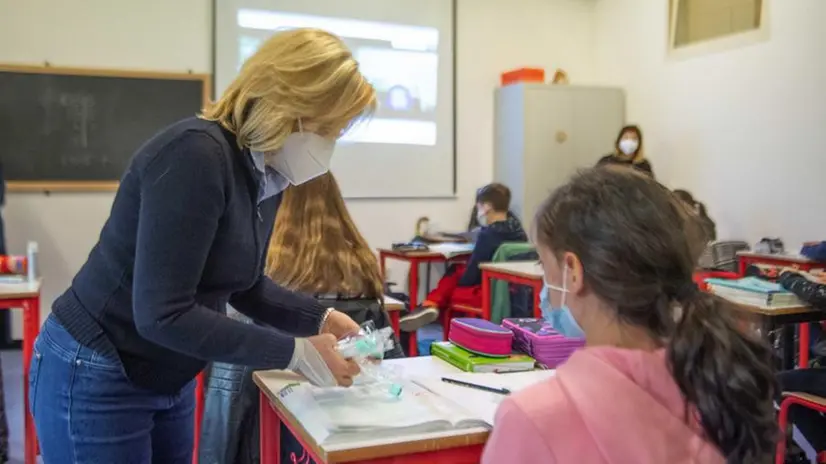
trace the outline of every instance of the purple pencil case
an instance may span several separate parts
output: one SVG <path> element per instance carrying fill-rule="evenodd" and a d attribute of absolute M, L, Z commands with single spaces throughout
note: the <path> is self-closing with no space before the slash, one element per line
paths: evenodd
<path fill-rule="evenodd" d="M 528 318 L 507 318 L 502 321 L 502 326 L 512 331 L 514 335 L 513 349 L 530 355 L 541 364 L 549 368 L 554 368 L 565 361 L 578 349 L 584 346 L 585 340 L 581 338 L 569 338 L 554 330 L 552 326 L 542 319 Z"/>

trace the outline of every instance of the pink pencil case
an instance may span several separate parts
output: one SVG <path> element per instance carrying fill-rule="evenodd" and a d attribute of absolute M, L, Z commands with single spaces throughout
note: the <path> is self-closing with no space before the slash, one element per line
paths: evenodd
<path fill-rule="evenodd" d="M 486 320 L 474 318 L 455 318 L 450 321 L 449 336 L 449 341 L 458 346 L 474 353 L 485 356 L 500 357 L 508 356 L 512 353 L 513 331 Z"/>

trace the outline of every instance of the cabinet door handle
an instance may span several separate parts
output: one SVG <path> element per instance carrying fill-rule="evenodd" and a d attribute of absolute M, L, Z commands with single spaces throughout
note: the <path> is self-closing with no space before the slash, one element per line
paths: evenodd
<path fill-rule="evenodd" d="M 555 137 L 556 141 L 561 144 L 566 142 L 568 138 L 568 136 L 567 132 L 560 130 L 556 132 Z"/>

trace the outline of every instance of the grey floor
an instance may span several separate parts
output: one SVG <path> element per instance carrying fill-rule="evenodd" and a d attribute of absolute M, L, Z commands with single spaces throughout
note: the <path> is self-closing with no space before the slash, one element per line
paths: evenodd
<path fill-rule="evenodd" d="M 23 405 L 23 384 L 22 353 L 18 351 L 1 351 L 0 355 L 5 397 L 5 408 L 10 434 L 10 459 L 9 464 L 23 464 L 24 460 Z"/>

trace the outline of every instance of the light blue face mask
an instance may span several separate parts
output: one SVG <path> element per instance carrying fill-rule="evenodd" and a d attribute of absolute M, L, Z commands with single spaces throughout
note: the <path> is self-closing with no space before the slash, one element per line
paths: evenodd
<path fill-rule="evenodd" d="M 585 333 L 576 321 L 565 303 L 566 296 L 568 292 L 566 287 L 567 267 L 563 270 L 563 287 L 559 287 L 546 283 L 540 297 L 540 307 L 543 319 L 564 336 L 571 338 L 585 338 Z M 561 292 L 561 303 L 559 308 L 553 308 L 550 305 L 550 291 L 553 290 Z"/>

